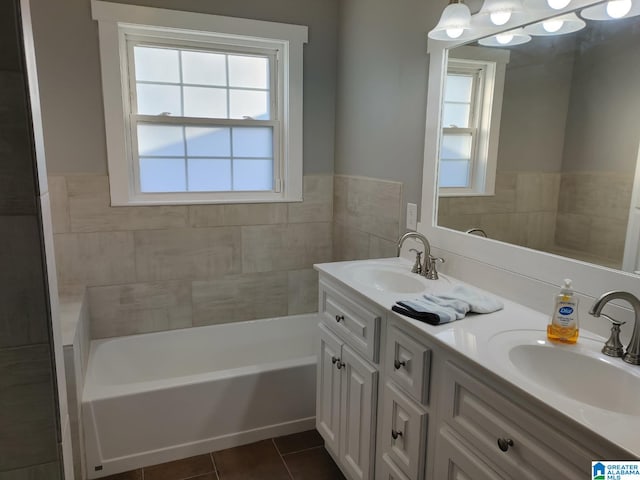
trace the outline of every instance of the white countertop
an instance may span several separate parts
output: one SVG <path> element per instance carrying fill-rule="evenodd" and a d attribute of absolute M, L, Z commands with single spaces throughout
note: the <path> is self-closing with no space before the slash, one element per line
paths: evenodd
<path fill-rule="evenodd" d="M 607 357 L 600 353 L 605 339 L 581 328 L 577 345 L 553 344 L 546 339 L 547 315 L 498 296 L 504 304 L 504 309 L 490 314 L 471 314 L 461 320 L 442 325 L 436 327 L 390 311 L 396 301 L 420 297 L 420 293 L 407 294 L 382 291 L 355 279 L 352 273 L 354 266 L 369 263 L 373 265 L 406 268 L 409 272 L 413 263 L 400 257 L 383 259 L 328 263 L 315 265 L 316 270 L 337 280 L 421 331 L 434 341 L 460 354 L 480 366 L 492 372 L 529 395 L 632 454 L 640 459 L 640 415 L 615 412 L 575 400 L 529 379 L 505 360 L 505 352 L 496 347 L 495 337 L 509 331 L 528 331 L 527 336 L 535 338 L 535 342 L 549 348 L 570 349 L 625 370 L 630 376 L 633 392 L 640 390 L 640 366 L 628 365 L 619 358 Z M 425 292 L 439 293 L 450 290 L 456 285 L 466 283 L 443 274 L 438 281 L 427 280 L 416 275 L 425 284 Z M 620 385 L 619 392 L 610 392 L 611 396 L 628 394 L 630 385 Z M 592 373 L 586 369 L 574 374 L 588 376 Z M 597 379 L 593 379 L 593 388 L 598 388 Z M 469 285 L 480 290 L 481 286 Z"/>

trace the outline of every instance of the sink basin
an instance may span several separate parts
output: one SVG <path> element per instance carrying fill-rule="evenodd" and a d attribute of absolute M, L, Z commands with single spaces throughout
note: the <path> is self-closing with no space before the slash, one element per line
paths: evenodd
<path fill-rule="evenodd" d="M 489 341 L 489 347 L 503 364 L 526 381 L 532 382 L 543 388 L 572 399 L 604 410 L 631 415 L 640 415 L 640 372 L 629 371 L 634 368 L 623 363 L 621 359 L 606 356 L 600 352 L 603 341 L 581 337 L 576 345 L 559 345 L 548 341 L 544 331 L 524 330 L 515 330 L 499 333 Z"/>
<path fill-rule="evenodd" d="M 426 280 L 416 274 L 398 267 L 388 265 L 381 263 L 363 263 L 361 264 L 354 264 L 347 267 L 346 271 L 354 281 L 383 292 L 406 293 L 417 293 L 425 291 L 427 288 Z"/>

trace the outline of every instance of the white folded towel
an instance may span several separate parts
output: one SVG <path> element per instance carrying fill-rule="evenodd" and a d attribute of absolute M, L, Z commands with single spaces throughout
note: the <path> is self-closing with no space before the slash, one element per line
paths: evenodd
<path fill-rule="evenodd" d="M 449 292 L 438 294 L 426 294 L 417 299 L 400 301 L 391 308 L 395 311 L 419 320 L 436 325 L 462 319 L 468 312 L 481 313 L 490 313 L 504 308 L 502 302 L 493 296 L 472 288 L 460 285 L 455 287 Z"/>
<path fill-rule="evenodd" d="M 460 302 L 468 304 L 468 311 L 476 313 L 492 313 L 505 307 L 500 300 L 493 296 L 472 288 L 460 285 L 453 288 L 451 292 L 437 295 L 424 295 L 425 299 L 430 300 L 434 302 L 438 301 L 440 305 L 446 304 L 452 308 L 457 308 Z"/>

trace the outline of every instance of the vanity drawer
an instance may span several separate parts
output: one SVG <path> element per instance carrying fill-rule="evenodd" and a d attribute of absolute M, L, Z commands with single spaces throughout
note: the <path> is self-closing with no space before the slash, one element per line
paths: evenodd
<path fill-rule="evenodd" d="M 444 427 L 440 431 L 438 440 L 436 456 L 434 468 L 434 479 L 461 480 L 496 480 L 505 478 L 491 468 L 488 463 L 481 459 L 476 455 L 465 445 L 464 441 L 460 438 L 448 427 Z"/>
<path fill-rule="evenodd" d="M 395 464 L 389 457 L 386 453 L 382 457 L 382 461 L 380 464 L 380 470 L 377 474 L 377 480 L 409 480 Z"/>
<path fill-rule="evenodd" d="M 415 339 L 411 337 L 395 326 L 389 326 L 386 343 L 385 370 L 389 378 L 392 378 L 394 382 L 421 403 L 427 404 L 429 391 L 429 377 L 431 350 Z"/>
<path fill-rule="evenodd" d="M 382 429 L 380 450 L 382 454 L 387 456 L 410 480 L 419 480 L 423 479 L 426 447 L 427 419 L 427 413 L 424 408 L 404 395 L 393 383 L 387 382 L 384 388 Z"/>
<path fill-rule="evenodd" d="M 464 438 L 508 475 L 520 479 L 560 478 L 567 479 L 583 479 L 588 477 L 592 459 L 599 458 L 596 454 L 578 445 L 575 440 L 567 437 L 528 412 L 513 403 L 498 392 L 483 384 L 466 372 L 448 362 L 444 367 L 443 412 L 445 420 Z M 504 451 L 499 447 L 498 439 L 502 440 Z M 512 445 L 506 445 L 511 440 Z"/>
<path fill-rule="evenodd" d="M 370 360 L 377 363 L 378 359 L 380 328 L 382 313 L 369 306 L 347 297 L 325 282 L 320 280 L 320 288 L 319 309 L 322 321 L 343 340 Z"/>

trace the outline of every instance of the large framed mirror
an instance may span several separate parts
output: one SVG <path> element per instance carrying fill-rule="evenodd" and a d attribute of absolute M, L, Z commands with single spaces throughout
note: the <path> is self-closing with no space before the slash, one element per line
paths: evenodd
<path fill-rule="evenodd" d="M 543 17 L 530 20 L 514 38 L 496 37 L 496 32 L 454 45 L 430 41 L 430 69 L 421 229 L 434 238 L 436 244 L 459 254 L 507 268 L 518 258 L 533 277 L 548 281 L 558 275 L 595 275 L 624 283 L 638 284 L 640 228 L 638 165 L 640 138 L 640 15 L 610 21 L 590 20 L 581 11 L 600 2 L 586 2 L 574 13 L 584 27 L 563 35 L 533 35 Z M 599 293 L 600 283 L 592 282 L 592 291 Z"/>
<path fill-rule="evenodd" d="M 462 231 L 469 231 L 502 241 L 622 270 L 625 248 L 629 251 L 627 257 L 638 251 L 638 237 L 626 241 L 640 136 L 640 16 L 616 21 L 586 21 L 586 27 L 572 34 L 553 36 L 532 36 L 527 43 L 511 46 L 482 47 L 483 40 L 449 50 L 442 108 L 443 131 L 440 145 L 438 225 Z M 492 112 L 496 125 L 482 124 L 483 106 L 482 94 L 493 97 L 493 103 L 502 103 L 501 112 Z M 482 134 L 495 144 L 494 158 L 483 156 Z M 490 176 L 495 178 L 491 190 L 479 184 L 476 192 L 467 188 Z M 493 79 L 501 87 L 487 88 L 481 84 Z M 498 65 L 499 73 L 488 72 L 485 65 Z M 626 265 L 627 270 L 637 270 L 637 265 Z"/>

